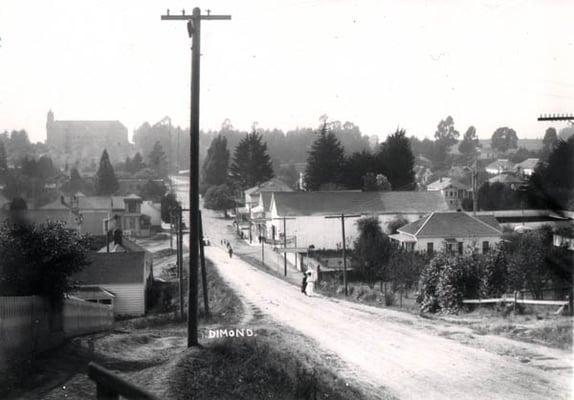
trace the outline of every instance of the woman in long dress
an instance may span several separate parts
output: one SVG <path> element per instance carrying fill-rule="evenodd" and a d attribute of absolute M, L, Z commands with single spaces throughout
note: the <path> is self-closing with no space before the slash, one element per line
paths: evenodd
<path fill-rule="evenodd" d="M 307 274 L 307 280 L 306 293 L 309 297 L 314 295 L 314 288 L 316 280 L 316 277 L 314 272 L 310 269 L 306 272 Z"/>

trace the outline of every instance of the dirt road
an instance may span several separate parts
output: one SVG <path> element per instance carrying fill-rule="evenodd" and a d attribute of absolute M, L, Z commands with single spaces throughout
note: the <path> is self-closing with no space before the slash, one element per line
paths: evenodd
<path fill-rule="evenodd" d="M 478 346 L 463 344 L 451 338 L 438 335 L 434 329 L 427 329 L 430 322 L 416 316 L 322 297 L 305 297 L 293 286 L 263 272 L 236 258 L 230 259 L 222 249 L 213 246 L 206 249 L 206 254 L 217 266 L 220 273 L 246 302 L 255 306 L 275 319 L 318 341 L 327 350 L 335 353 L 348 364 L 356 379 L 378 387 L 384 387 L 400 399 L 551 399 L 570 398 L 572 371 L 571 353 L 559 350 L 502 339 L 507 342 L 508 349 L 522 349 L 524 354 L 529 354 L 528 362 L 511 354 L 506 356 L 481 348 L 480 342 L 497 341 L 497 337 L 480 337 Z"/>

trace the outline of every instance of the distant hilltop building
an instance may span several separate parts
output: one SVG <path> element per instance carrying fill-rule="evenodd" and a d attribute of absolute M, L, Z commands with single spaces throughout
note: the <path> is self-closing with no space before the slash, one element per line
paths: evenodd
<path fill-rule="evenodd" d="M 60 166 L 66 163 L 70 165 L 77 163 L 80 167 L 99 162 L 102 151 L 106 148 L 113 163 L 122 161 L 130 154 L 131 146 L 128 140 L 128 130 L 120 121 L 93 121 L 81 120 L 75 121 L 55 120 L 54 113 L 50 110 L 47 115 L 46 131 L 47 135 L 46 143 L 56 156 L 55 160 Z"/>

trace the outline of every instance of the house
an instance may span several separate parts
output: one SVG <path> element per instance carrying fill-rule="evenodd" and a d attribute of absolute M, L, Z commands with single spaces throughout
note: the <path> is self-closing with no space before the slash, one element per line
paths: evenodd
<path fill-rule="evenodd" d="M 134 194 L 127 196 L 86 196 L 79 193 L 67 199 L 63 196 L 59 199 L 40 208 L 41 212 L 33 212 L 29 214 L 39 214 L 33 219 L 37 222 L 42 222 L 46 219 L 55 219 L 64 220 L 73 228 L 85 233 L 100 235 L 105 234 L 107 221 L 108 229 L 121 228 L 127 236 L 149 236 L 150 232 L 149 218 L 141 213 L 142 198 Z M 58 218 L 50 218 L 51 214 Z M 61 215 L 66 215 L 62 219 Z"/>
<path fill-rule="evenodd" d="M 72 295 L 89 301 L 112 305 L 115 316 L 139 316 L 144 315 L 149 307 L 149 294 L 153 280 L 153 258 L 152 254 L 128 239 L 123 238 L 120 243 L 110 244 L 109 250 L 105 247 L 98 252 L 88 255 L 91 263 L 81 271 L 73 275 L 72 279 L 79 282 L 78 289 Z"/>
<path fill-rule="evenodd" d="M 397 234 L 390 235 L 391 239 L 398 241 L 406 250 L 431 253 L 439 251 L 445 251 L 452 254 L 462 254 L 474 251 L 484 254 L 501 241 L 502 230 L 495 217 L 491 215 L 474 216 L 464 212 L 434 212 L 418 220 L 399 228 Z"/>
<path fill-rule="evenodd" d="M 509 172 L 513 171 L 514 167 L 514 164 L 507 159 L 498 159 L 485 167 L 486 172 L 492 175 L 495 175 L 500 174 L 505 172 Z"/>
<path fill-rule="evenodd" d="M 149 201 L 143 201 L 141 207 L 141 213 L 149 217 L 150 219 L 150 223 L 151 227 L 161 227 L 161 203 L 154 203 L 148 200 Z"/>
<path fill-rule="evenodd" d="M 451 209 L 460 209 L 462 206 L 462 201 L 465 199 L 472 199 L 472 190 L 467 186 L 452 178 L 444 177 L 427 185 L 427 191 L 431 192 L 436 191 L 440 192 L 444 196 L 445 200 Z"/>
<path fill-rule="evenodd" d="M 497 183 L 501 183 L 510 186 L 514 190 L 518 189 L 519 186 L 526 182 L 513 174 L 506 173 L 502 173 L 504 174 L 499 174 L 487 180 L 490 184 Z"/>
<path fill-rule="evenodd" d="M 517 173 L 526 176 L 530 176 L 533 174 L 534 170 L 540 160 L 537 158 L 529 158 L 517 164 L 516 163 L 515 168 Z"/>
<path fill-rule="evenodd" d="M 404 218 L 409 221 L 414 221 L 434 211 L 448 211 L 448 205 L 440 192 L 391 191 L 385 192 L 337 191 L 323 191 L 321 192 L 274 192 L 271 197 L 265 235 L 267 241 L 278 244 L 282 242 L 286 233 L 290 246 L 306 248 L 312 245 L 317 249 L 336 249 L 342 245 L 342 227 L 340 218 L 327 219 L 326 216 L 339 216 L 345 213 L 345 236 L 347 245 L 352 248 L 352 243 L 359 233 L 356 223 L 357 219 L 363 216 L 374 216 L 378 218 L 383 228 L 390 222 L 399 217 Z"/>
<path fill-rule="evenodd" d="M 244 203 L 248 210 L 255 206 L 259 203 L 259 197 L 260 193 L 265 192 L 291 192 L 294 190 L 281 180 L 276 178 L 271 179 L 258 185 L 245 190 L 244 193 Z"/>

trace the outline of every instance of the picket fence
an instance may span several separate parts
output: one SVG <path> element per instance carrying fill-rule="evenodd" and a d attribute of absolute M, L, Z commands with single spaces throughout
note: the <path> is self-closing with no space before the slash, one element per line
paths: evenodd
<path fill-rule="evenodd" d="M 9 360 L 23 358 L 35 353 L 47 350 L 62 344 L 65 339 L 84 334 L 106 330 L 111 328 L 114 320 L 113 311 L 110 306 L 92 303 L 74 299 L 66 299 L 61 309 L 57 310 L 52 307 L 49 302 L 39 296 L 19 296 L 15 297 L 0 297 L 0 369 L 6 366 Z"/>

